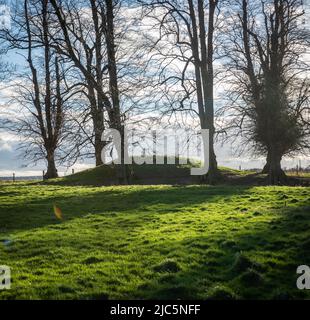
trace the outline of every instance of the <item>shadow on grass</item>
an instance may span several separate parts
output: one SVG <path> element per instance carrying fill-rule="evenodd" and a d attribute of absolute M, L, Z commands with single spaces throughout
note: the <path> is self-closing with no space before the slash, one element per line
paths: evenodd
<path fill-rule="evenodd" d="M 0 204 L 0 218 L 5 228 L 0 234 L 3 238 L 10 232 L 29 231 L 14 243 L 11 249 L 4 252 L 4 258 L 15 263 L 18 268 L 24 267 L 24 278 L 35 272 L 41 272 L 35 279 L 45 280 L 42 275 L 48 274 L 48 282 L 56 276 L 46 271 L 53 266 L 58 274 L 55 284 L 45 283 L 47 290 L 37 287 L 37 296 L 47 298 L 71 293 L 74 298 L 108 298 L 116 293 L 123 298 L 166 299 L 188 299 L 281 298 L 303 298 L 306 293 L 296 290 L 296 267 L 300 264 L 309 264 L 309 241 L 308 237 L 309 221 L 307 202 L 298 205 L 298 199 L 289 199 L 293 206 L 280 211 L 273 210 L 271 215 L 266 212 L 245 212 L 236 208 L 244 198 L 255 202 L 247 187 L 208 187 L 202 186 L 180 187 L 131 187 L 110 188 L 66 188 L 48 187 L 45 195 L 30 194 L 32 198 L 22 197 L 22 190 L 5 189 L 4 192 L 17 192 L 16 202 Z M 63 223 L 57 222 L 52 213 L 52 206 L 55 202 L 62 208 L 65 218 Z M 221 212 L 220 203 L 230 199 L 236 195 L 240 201 Z M 204 212 L 209 204 L 218 205 L 214 221 L 211 210 L 208 219 Z M 91 291 L 87 285 L 104 284 L 105 288 Z M 288 196 L 281 193 L 281 201 L 288 202 Z M 82 270 L 91 273 L 83 278 Z M 78 286 L 76 281 L 86 281 L 83 285 Z M 181 210 L 182 220 L 176 219 Z M 212 226 L 204 229 L 203 222 Z M 11 295 L 21 296 L 17 290 Z M 66 287 L 62 283 L 67 278 Z M 306 189 L 301 195 L 307 195 Z"/>
<path fill-rule="evenodd" d="M 53 212 L 53 205 L 55 204 L 61 208 L 64 216 L 64 223 L 73 219 L 82 217 L 89 214 L 101 214 L 105 215 L 112 214 L 132 213 L 138 210 L 146 212 L 153 206 L 159 207 L 159 213 L 170 212 L 173 208 L 166 209 L 165 205 L 175 206 L 177 208 L 196 205 L 208 201 L 212 203 L 222 199 L 228 199 L 235 195 L 241 195 L 247 191 L 248 187 L 218 187 L 196 186 L 185 187 L 181 186 L 171 187 L 165 186 L 161 188 L 150 187 L 136 188 L 130 189 L 130 187 L 103 188 L 79 187 L 56 187 L 54 195 L 45 195 L 41 196 L 36 194 L 40 187 L 33 186 L 33 193 L 27 197 L 23 195 L 23 190 L 3 191 L 0 195 L 5 195 L 9 197 L 16 197 L 16 202 L 10 203 L 2 203 L 0 197 L 0 215 L 1 223 L 0 234 L 2 234 L 38 228 L 48 225 L 59 224 Z M 49 186 L 44 192 L 53 193 L 53 187 Z M 26 184 L 22 187 L 27 188 L 29 184 Z M 79 191 L 85 191 L 80 194 Z M 20 200 L 17 196 L 21 196 Z"/>
<path fill-rule="evenodd" d="M 160 299 L 213 299 L 218 300 L 225 299 L 310 299 L 310 293 L 306 290 L 297 290 L 296 285 L 297 275 L 296 270 L 299 265 L 310 265 L 310 241 L 308 233 L 309 229 L 309 205 L 289 208 L 277 213 L 270 223 L 259 221 L 246 230 L 235 234 L 196 237 L 180 241 L 161 244 L 161 252 L 170 252 L 170 254 L 164 255 L 161 263 L 154 268 L 155 279 L 139 286 L 134 294 L 135 298 Z M 176 247 L 183 248 L 182 256 L 194 258 L 191 262 L 188 258 L 188 264 L 182 268 L 181 258 L 178 253 L 172 253 Z"/>

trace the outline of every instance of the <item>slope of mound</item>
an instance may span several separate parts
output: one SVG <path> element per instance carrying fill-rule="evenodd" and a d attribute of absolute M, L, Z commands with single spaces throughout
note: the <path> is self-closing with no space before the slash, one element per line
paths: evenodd
<path fill-rule="evenodd" d="M 128 165 L 128 169 L 130 176 L 130 184 L 186 184 L 199 183 L 199 177 L 190 175 L 190 168 L 199 166 L 197 162 L 192 162 L 188 164 L 146 164 L 138 165 L 136 164 Z M 117 171 L 119 165 L 104 165 L 89 169 L 65 177 L 51 180 L 45 183 L 51 184 L 66 185 L 92 185 L 96 186 L 105 185 L 113 185 L 118 184 Z M 177 159 L 176 163 L 178 163 Z"/>

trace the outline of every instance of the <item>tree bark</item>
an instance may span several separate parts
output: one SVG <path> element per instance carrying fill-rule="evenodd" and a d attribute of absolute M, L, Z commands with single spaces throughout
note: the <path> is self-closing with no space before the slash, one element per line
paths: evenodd
<path fill-rule="evenodd" d="M 54 152 L 49 152 L 47 156 L 47 171 L 45 175 L 44 174 L 44 179 L 46 180 L 56 178 L 58 178 L 58 173 L 56 168 Z"/>
<path fill-rule="evenodd" d="M 199 29 L 200 33 L 201 61 L 201 72 L 203 80 L 202 84 L 203 86 L 205 110 L 205 126 L 209 131 L 209 162 L 210 164 L 208 173 L 206 177 L 206 181 L 211 184 L 215 183 L 216 178 L 218 174 L 216 158 L 214 150 L 214 134 L 215 130 L 214 125 L 214 82 L 213 59 L 214 48 L 213 47 L 214 23 L 214 15 L 217 1 L 209 0 L 209 8 L 208 31 L 206 35 L 204 7 L 204 0 L 198 0 Z"/>
<path fill-rule="evenodd" d="M 271 161 L 270 157 L 270 153 L 268 151 L 266 159 L 266 163 L 264 167 L 261 172 L 263 174 L 268 174 L 270 169 L 270 161 Z"/>
<path fill-rule="evenodd" d="M 287 180 L 287 177 L 284 171 L 282 170 L 281 166 L 281 162 L 282 156 L 278 153 L 274 147 L 270 152 L 270 158 L 268 175 L 267 179 L 269 184 L 274 185 L 284 184 Z"/>
<path fill-rule="evenodd" d="M 105 143 L 101 140 L 102 136 L 102 134 L 104 131 L 104 120 L 103 109 L 100 108 L 96 101 L 93 88 L 89 88 L 89 98 L 91 105 L 91 113 L 93 125 L 94 135 L 94 146 L 95 156 L 96 166 L 104 165 L 101 157 L 101 153 L 105 145 Z"/>
<path fill-rule="evenodd" d="M 118 169 L 118 178 L 120 184 L 128 184 L 127 167 L 125 163 L 125 147 L 124 126 L 122 123 L 120 107 L 120 100 L 118 84 L 118 77 L 117 72 L 116 59 L 114 27 L 114 6 L 112 0 L 106 0 L 106 43 L 107 49 L 108 61 L 109 83 L 111 96 L 113 107 L 113 112 L 111 112 L 109 116 L 112 128 L 118 130 L 121 136 L 121 154 L 117 156 L 121 159 L 121 164 Z"/>
<path fill-rule="evenodd" d="M 99 136 L 95 131 L 95 137 L 94 141 L 95 149 L 95 163 L 96 167 L 103 165 L 103 163 L 101 155 L 102 149 L 103 151 L 104 144 L 101 140 L 101 133 Z"/>
<path fill-rule="evenodd" d="M 205 15 L 205 8 L 203 0 L 198 0 L 198 16 L 196 19 L 196 15 L 193 0 L 188 0 L 193 34 L 191 38 L 191 44 L 195 65 L 195 71 L 197 94 L 198 108 L 200 119 L 201 129 L 209 129 L 209 139 L 208 143 L 209 147 L 209 170 L 206 176 L 202 177 L 202 181 L 213 184 L 217 181 L 220 175 L 217 165 L 216 157 L 214 149 L 214 135 L 215 131 L 214 124 L 214 83 L 213 60 L 214 49 L 213 45 L 214 31 L 214 21 L 215 9 L 218 1 L 210 0 L 209 3 L 209 7 L 208 32 L 206 32 Z"/>

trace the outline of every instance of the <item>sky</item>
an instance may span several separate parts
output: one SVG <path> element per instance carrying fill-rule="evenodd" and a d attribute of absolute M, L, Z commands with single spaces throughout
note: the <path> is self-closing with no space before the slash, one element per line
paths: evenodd
<path fill-rule="evenodd" d="M 25 162 L 18 148 L 19 138 L 5 131 L 0 130 L 0 177 L 11 177 L 14 172 L 18 176 L 41 176 L 44 169 L 45 171 L 45 163 L 29 163 Z M 244 154 L 240 157 L 236 152 L 235 146 L 228 143 L 222 146 L 219 142 L 216 145 L 216 152 L 219 165 L 238 169 L 241 167 L 242 169 L 261 168 L 265 165 L 265 158 L 256 158 L 248 154 Z M 71 173 L 73 168 L 77 172 L 94 166 L 94 161 L 90 160 L 85 160 L 84 162 L 80 162 L 69 168 L 65 167 L 59 167 L 58 171 L 61 176 Z M 310 157 L 304 156 L 300 156 L 293 159 L 284 159 L 282 162 L 283 167 L 289 168 L 294 167 L 300 162 L 303 168 L 310 166 Z M 5 60 L 17 63 L 22 64 L 22 58 L 16 53 L 11 52 L 10 54 L 4 57 Z M 3 83 L 0 82 L 0 106 L 5 101 L 4 98 Z M 0 0 L 0 28 L 1 26 L 1 6 L 2 2 Z M 8 23 L 6 19 L 4 23 Z"/>

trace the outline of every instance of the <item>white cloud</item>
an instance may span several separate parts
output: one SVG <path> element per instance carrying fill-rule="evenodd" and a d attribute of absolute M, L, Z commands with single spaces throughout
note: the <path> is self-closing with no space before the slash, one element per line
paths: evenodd
<path fill-rule="evenodd" d="M 5 142 L 4 142 L 0 140 L 0 151 L 12 151 L 12 147 L 9 143 Z"/>

